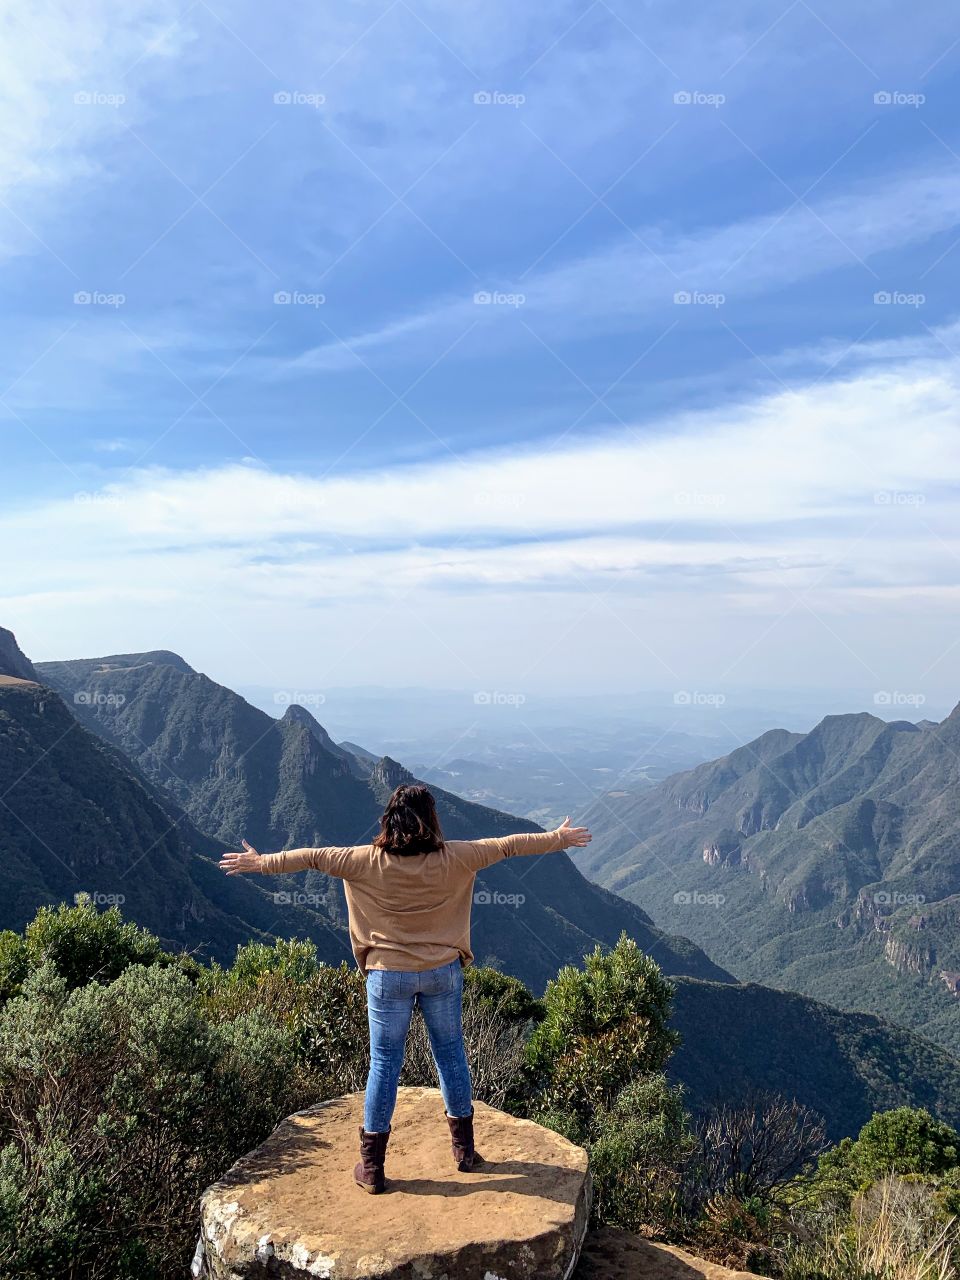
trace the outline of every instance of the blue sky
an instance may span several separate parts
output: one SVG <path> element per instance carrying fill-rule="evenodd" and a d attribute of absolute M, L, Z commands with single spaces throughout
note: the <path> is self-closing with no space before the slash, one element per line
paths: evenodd
<path fill-rule="evenodd" d="M 2 616 L 37 658 L 167 645 L 223 679 L 570 689 L 809 684 L 950 691 L 957 613 L 957 302 L 960 265 L 960 136 L 956 124 L 960 21 L 944 4 L 570 4 L 334 3 L 320 7 L 96 0 L 85 7 L 13 5 L 5 54 L 0 251 L 4 288 L 0 417 L 4 456 Z"/>

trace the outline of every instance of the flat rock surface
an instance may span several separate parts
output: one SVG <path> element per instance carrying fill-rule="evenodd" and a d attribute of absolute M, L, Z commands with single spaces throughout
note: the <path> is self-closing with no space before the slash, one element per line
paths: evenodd
<path fill-rule="evenodd" d="M 302 1277 L 328 1280 L 565 1280 L 575 1264 L 589 1215 L 590 1182 L 586 1152 L 553 1132 L 476 1102 L 475 1137 L 485 1162 L 481 1170 L 461 1175 L 453 1163 L 441 1096 L 437 1089 L 401 1088 L 386 1160 L 387 1192 L 369 1196 L 353 1183 L 364 1097 L 359 1093 L 337 1098 L 285 1119 L 263 1145 L 244 1157 L 204 1193 L 201 1208 L 204 1274 L 218 1280 Z"/>
<path fill-rule="evenodd" d="M 589 1234 L 584 1244 L 580 1259 L 572 1280 L 761 1280 L 753 1273 L 729 1269 L 697 1258 L 676 1247 L 649 1242 L 627 1232 L 611 1228 L 603 1228 Z"/>

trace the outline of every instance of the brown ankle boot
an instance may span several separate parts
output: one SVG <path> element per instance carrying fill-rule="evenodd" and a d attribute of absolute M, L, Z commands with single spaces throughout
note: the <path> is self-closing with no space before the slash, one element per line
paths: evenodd
<path fill-rule="evenodd" d="M 354 1175 L 357 1185 L 370 1194 L 381 1194 L 385 1189 L 384 1166 L 386 1150 L 390 1135 L 390 1130 L 382 1133 L 368 1133 L 361 1126 L 359 1130 L 361 1159 L 355 1166 Z"/>
<path fill-rule="evenodd" d="M 473 1123 L 474 1114 L 472 1108 L 470 1115 L 465 1117 L 452 1117 L 445 1113 L 452 1140 L 452 1153 L 459 1172 L 470 1172 L 483 1163 L 483 1157 L 475 1150 Z"/>

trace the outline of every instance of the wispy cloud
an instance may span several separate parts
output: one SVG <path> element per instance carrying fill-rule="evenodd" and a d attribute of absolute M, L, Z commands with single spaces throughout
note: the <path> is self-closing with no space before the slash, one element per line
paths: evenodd
<path fill-rule="evenodd" d="M 281 374 L 357 368 L 358 357 L 385 351 L 404 359 L 435 349 L 440 337 L 471 325 L 481 326 L 487 341 L 466 348 L 476 354 L 515 343 L 520 322 L 530 324 L 545 338 L 561 341 L 588 333 L 622 332 L 648 325 L 652 315 L 670 316 L 677 294 L 709 294 L 739 302 L 848 266 L 860 272 L 865 302 L 886 283 L 868 264 L 880 254 L 895 248 L 921 243 L 960 224 L 960 177 L 954 168 L 922 171 L 906 171 L 815 204 L 794 201 L 785 191 L 772 212 L 684 236 L 651 226 L 618 237 L 610 247 L 527 276 L 486 280 L 482 289 L 464 296 L 435 299 L 429 306 L 370 331 L 329 340 L 277 366 Z M 503 295 L 500 302 L 488 300 L 493 292 Z"/>

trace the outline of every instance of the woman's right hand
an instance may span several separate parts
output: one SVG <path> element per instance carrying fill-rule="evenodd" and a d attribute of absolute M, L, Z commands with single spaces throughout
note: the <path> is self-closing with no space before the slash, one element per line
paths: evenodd
<path fill-rule="evenodd" d="M 261 869 L 261 855 L 243 838 L 243 852 L 228 852 L 223 854 L 218 867 L 228 875 L 234 875 L 246 873 L 259 873 Z"/>
<path fill-rule="evenodd" d="M 561 835 L 564 841 L 564 847 L 583 847 L 592 840 L 592 836 L 587 827 L 574 827 L 570 825 L 569 815 L 557 829 L 557 833 Z"/>

